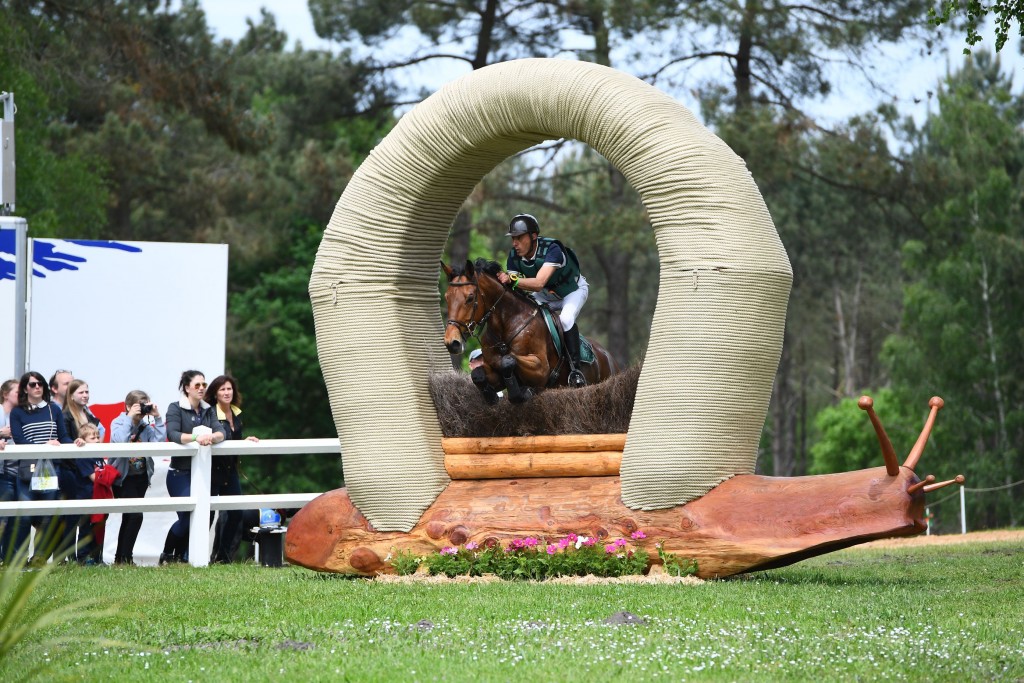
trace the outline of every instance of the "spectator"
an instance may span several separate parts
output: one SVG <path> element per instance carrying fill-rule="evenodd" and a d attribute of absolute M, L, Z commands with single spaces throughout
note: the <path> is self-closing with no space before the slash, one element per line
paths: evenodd
<path fill-rule="evenodd" d="M 205 393 L 205 401 L 210 404 L 216 406 L 216 416 L 226 435 L 227 440 L 245 440 L 259 442 L 255 436 L 244 437 L 241 413 L 242 396 L 236 380 L 231 375 L 221 375 L 214 379 Z M 213 561 L 217 563 L 230 563 L 234 557 L 240 541 L 242 518 L 242 510 L 228 510 L 221 513 L 223 520 L 218 520 L 214 543 Z M 239 462 L 238 456 L 214 456 L 211 477 L 211 495 L 241 495 L 238 466 Z"/>
<path fill-rule="evenodd" d="M 80 457 L 61 461 L 58 467 L 58 476 L 62 500 L 93 500 L 95 472 L 104 465 L 102 458 L 90 457 Z M 64 387 L 65 393 L 63 413 L 65 430 L 76 445 L 81 446 L 86 442 L 78 436 L 80 428 L 85 425 L 97 426 L 102 439 L 103 427 L 87 406 L 90 396 L 88 383 L 81 379 L 74 379 Z M 92 533 L 92 526 L 89 514 L 66 515 L 62 518 L 63 530 L 62 545 L 70 549 L 69 558 L 84 564 L 95 564 L 96 540 Z"/>
<path fill-rule="evenodd" d="M 8 441 L 12 439 L 9 418 L 11 412 L 17 404 L 18 388 L 18 379 L 10 379 L 0 384 L 0 451 L 3 451 Z M 0 502 L 7 502 L 17 500 L 18 461 L 0 459 Z M 6 563 L 8 559 L 7 553 L 13 553 L 15 549 L 10 544 L 15 527 L 12 518 L 0 518 L 0 562 Z"/>
<path fill-rule="evenodd" d="M 49 385 L 52 402 L 57 404 L 61 409 L 65 405 L 66 395 L 69 385 L 74 378 L 72 372 L 68 370 L 58 369 L 50 378 Z"/>
<path fill-rule="evenodd" d="M 182 374 L 179 384 L 182 399 L 168 407 L 167 422 L 168 441 L 183 444 L 197 443 L 204 446 L 220 443 L 226 436 L 224 429 L 216 417 L 216 410 L 202 398 L 208 386 L 203 373 L 196 370 L 186 370 Z M 164 550 L 160 556 L 160 564 L 187 561 L 190 520 L 191 512 L 181 511 L 177 513 L 178 519 L 169 529 L 165 542 Z M 171 461 L 167 477 L 167 490 L 172 497 L 188 497 L 191 492 L 191 474 L 192 458 L 183 456 L 174 456 Z"/>
<path fill-rule="evenodd" d="M 98 417 L 93 414 L 88 406 L 90 395 L 89 386 L 84 380 L 74 379 L 67 387 L 67 399 L 63 407 L 66 430 L 72 439 L 78 438 L 78 428 L 82 425 L 88 423 L 98 427 L 101 443 L 105 437 L 105 428 Z"/>
<path fill-rule="evenodd" d="M 106 520 L 109 514 L 103 513 L 94 513 L 87 518 L 91 525 L 91 535 L 92 541 L 80 556 L 80 561 L 87 565 L 102 565 Z M 118 473 L 112 466 L 106 463 L 104 458 L 96 458 L 97 465 L 92 479 L 93 489 L 92 500 L 113 498 L 111 486 Z M 96 425 L 86 422 L 79 427 L 79 437 L 84 444 L 97 444 L 102 443 L 99 429 Z"/>
<path fill-rule="evenodd" d="M 52 403 L 49 388 L 43 376 L 39 372 L 29 371 L 20 378 L 18 388 L 18 405 L 11 411 L 10 420 L 13 442 L 18 445 L 58 445 L 72 442 L 66 432 L 62 412 L 59 406 Z M 52 459 L 41 458 L 35 461 L 20 459 L 18 469 L 17 494 L 20 501 L 42 500 L 51 501 L 58 499 L 57 473 Z M 53 551 L 59 529 L 58 518 L 21 519 L 15 518 L 15 529 L 12 547 L 20 547 L 28 540 L 29 524 L 18 522 L 31 521 L 39 527 L 34 562 L 45 559 Z M 38 554 L 44 548 L 43 555 Z"/>
<path fill-rule="evenodd" d="M 114 419 L 111 425 L 111 443 L 164 442 L 167 438 L 167 430 L 159 409 L 144 391 L 135 390 L 128 393 L 125 399 L 125 412 Z M 111 465 L 119 472 L 112 488 L 115 498 L 143 498 L 151 483 L 154 470 L 154 460 L 150 457 L 124 457 L 112 459 Z M 133 552 L 143 520 L 143 512 L 123 513 L 114 560 L 115 564 L 134 565 Z"/>

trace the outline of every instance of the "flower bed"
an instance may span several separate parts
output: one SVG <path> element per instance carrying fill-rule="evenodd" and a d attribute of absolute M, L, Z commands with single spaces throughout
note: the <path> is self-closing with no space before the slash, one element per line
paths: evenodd
<path fill-rule="evenodd" d="M 634 542 L 646 538 L 646 534 L 639 530 L 631 533 L 631 540 L 620 538 L 613 541 L 599 542 L 595 537 L 570 534 L 556 541 L 544 540 L 535 537 L 515 538 L 504 547 L 496 542 L 485 547 L 471 541 L 460 547 L 445 547 L 436 553 L 423 557 L 402 551 L 386 559 L 400 576 L 412 574 L 424 564 L 431 575 L 444 575 L 448 577 L 493 575 L 505 580 L 543 580 L 559 577 L 585 576 L 612 577 L 645 574 L 649 564 L 649 553 Z M 667 551 L 658 543 L 656 548 L 667 573 L 677 577 L 695 574 L 698 566 L 694 560 L 684 560 Z"/>

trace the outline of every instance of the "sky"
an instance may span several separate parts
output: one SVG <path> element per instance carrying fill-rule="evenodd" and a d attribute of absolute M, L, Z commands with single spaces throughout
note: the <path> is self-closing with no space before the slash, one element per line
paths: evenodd
<path fill-rule="evenodd" d="M 947 72 L 956 70 L 963 62 L 964 36 L 957 32 L 929 56 L 917 55 L 914 48 L 895 46 L 887 47 L 871 66 L 875 80 L 882 83 L 888 94 L 880 94 L 870 90 L 866 81 L 852 73 L 834 80 L 834 93 L 825 101 L 804 103 L 805 109 L 826 125 L 835 125 L 853 115 L 870 111 L 883 101 L 893 101 L 904 116 L 911 116 L 919 123 L 923 121 L 933 103 L 929 98 L 929 91 L 934 93 Z M 258 21 L 261 6 L 274 15 L 279 29 L 287 32 L 292 47 L 299 41 L 305 49 L 336 49 L 339 45 L 321 39 L 316 35 L 306 2 L 302 0 L 199 0 L 216 38 L 238 40 L 247 30 L 246 18 Z M 437 62 L 418 70 L 409 70 L 406 77 L 432 91 L 469 72 L 468 64 L 453 61 L 446 64 Z M 999 54 L 1005 68 L 1012 65 L 1016 73 L 1024 73 L 1024 59 L 1018 52 L 1017 41 L 1011 38 Z M 993 49 L 994 41 L 989 28 L 982 45 Z M 696 102 L 686 100 L 687 94 L 676 95 L 684 105 L 694 108 Z M 1021 78 L 1014 81 L 1014 90 L 1020 92 Z"/>

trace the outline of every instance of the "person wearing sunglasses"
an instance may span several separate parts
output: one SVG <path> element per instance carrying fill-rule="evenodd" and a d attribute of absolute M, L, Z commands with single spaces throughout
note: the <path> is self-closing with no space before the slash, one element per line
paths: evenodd
<path fill-rule="evenodd" d="M 61 407 L 51 402 L 50 389 L 45 379 L 39 372 L 29 371 L 20 378 L 18 388 L 18 405 L 11 411 L 10 424 L 13 442 L 18 445 L 56 445 L 74 443 L 66 431 Z M 17 488 L 19 501 L 41 500 L 50 502 L 58 498 L 59 492 L 56 467 L 53 460 L 41 458 L 37 460 L 25 459 L 19 461 Z M 39 528 L 36 545 L 36 549 L 46 548 L 53 552 L 52 544 L 56 542 L 59 525 L 55 523 L 59 518 L 47 518 L 39 517 L 28 520 Z M 14 519 L 7 522 L 17 524 L 13 547 L 21 547 L 29 535 L 29 525 L 23 520 Z M 33 561 L 46 558 L 39 554 Z"/>
<path fill-rule="evenodd" d="M 186 370 L 181 376 L 179 387 L 182 396 L 177 403 L 172 403 L 167 409 L 165 422 L 169 441 L 186 445 L 197 444 L 206 446 L 222 442 L 226 436 L 224 429 L 217 417 L 215 408 L 205 401 L 204 397 L 208 384 L 203 373 L 197 370 Z M 191 511 L 179 511 L 177 521 L 170 527 L 165 542 L 164 550 L 160 556 L 160 564 L 187 561 Z M 174 456 L 171 460 L 166 482 L 169 495 L 173 497 L 188 497 L 191 492 L 191 475 L 192 457 Z"/>

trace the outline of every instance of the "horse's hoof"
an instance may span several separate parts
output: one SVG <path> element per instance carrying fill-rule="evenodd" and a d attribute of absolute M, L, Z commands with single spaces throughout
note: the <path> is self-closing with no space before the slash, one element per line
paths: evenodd
<path fill-rule="evenodd" d="M 569 374 L 568 381 L 568 385 L 573 388 L 581 388 L 586 386 L 587 384 L 586 380 L 582 372 L 578 370 L 574 370 Z"/>

